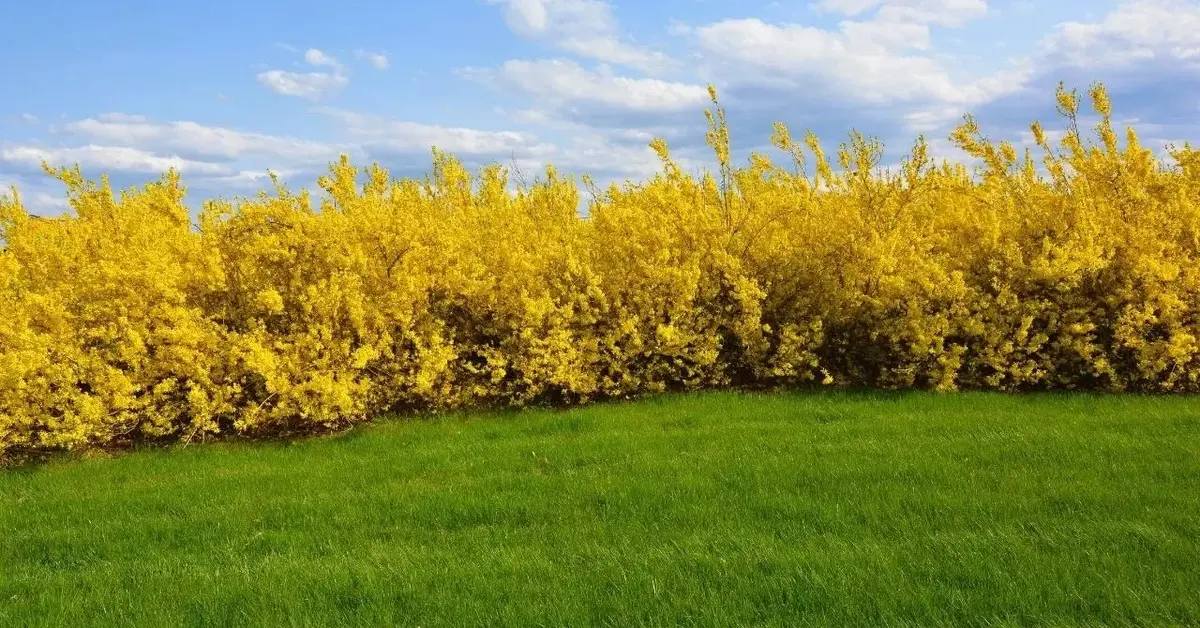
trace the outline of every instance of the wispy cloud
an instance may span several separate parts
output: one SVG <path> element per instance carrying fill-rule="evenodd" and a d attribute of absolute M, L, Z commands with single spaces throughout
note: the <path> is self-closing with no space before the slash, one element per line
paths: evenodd
<path fill-rule="evenodd" d="M 62 127 L 66 132 L 113 144 L 142 147 L 158 151 L 171 151 L 190 156 L 225 159 L 237 159 L 249 156 L 285 157 L 291 159 L 327 158 L 341 148 L 330 144 L 294 138 L 206 125 L 191 121 L 157 122 L 144 117 L 121 114 L 104 114 L 96 117 L 68 122 Z"/>
<path fill-rule="evenodd" d="M 318 49 L 312 48 L 305 51 L 304 57 L 307 62 L 312 65 L 318 67 L 329 67 L 338 72 L 344 71 L 343 65 L 335 58 L 330 56 Z"/>
<path fill-rule="evenodd" d="M 357 49 L 355 53 L 356 58 L 367 61 L 371 66 L 380 71 L 387 71 L 390 67 L 390 61 L 388 55 L 382 52 L 375 52 L 361 49 Z"/>
<path fill-rule="evenodd" d="M 821 0 L 814 4 L 819 11 L 835 13 L 851 17 L 857 17 L 871 12 L 875 13 L 874 22 L 897 23 L 901 22 L 937 24 L 944 26 L 958 26 L 968 21 L 982 17 L 988 13 L 987 0 Z"/>
<path fill-rule="evenodd" d="M 589 70 L 570 60 L 555 59 L 537 61 L 509 60 L 498 68 L 466 68 L 459 71 L 464 75 L 496 88 L 512 90 L 532 97 L 541 104 L 559 108 L 567 108 L 580 105 L 599 105 L 607 108 L 636 111 L 675 112 L 683 110 L 698 110 L 708 98 L 705 85 L 674 82 L 651 78 L 634 78 L 617 75 L 609 68 L 603 66 L 597 70 Z"/>
<path fill-rule="evenodd" d="M 432 146 L 458 154 L 496 156 L 517 152 L 524 154 L 533 154 L 550 148 L 533 134 L 514 131 L 491 131 L 469 128 L 425 124 L 329 107 L 321 107 L 314 110 L 334 120 L 349 137 L 363 145 L 368 151 L 378 152 L 428 155 Z"/>
<path fill-rule="evenodd" d="M 163 156 L 135 148 L 89 144 L 83 146 L 59 148 L 46 148 L 26 146 L 0 148 L 0 161 L 37 169 L 44 161 L 53 166 L 73 165 L 77 163 L 85 163 L 101 170 L 147 174 L 159 174 L 173 168 L 183 173 L 210 174 L 226 174 L 229 168 L 222 164 L 185 159 L 175 155 Z"/>

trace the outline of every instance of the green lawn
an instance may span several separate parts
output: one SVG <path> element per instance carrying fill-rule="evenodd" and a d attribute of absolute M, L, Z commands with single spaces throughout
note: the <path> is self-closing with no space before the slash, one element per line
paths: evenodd
<path fill-rule="evenodd" d="M 389 421 L 336 437 L 288 443 L 204 445 L 0 472 L 0 624 L 7 626 L 163 625 L 349 626 L 804 625 L 1200 625 L 1200 398 L 815 393 L 762 395 L 711 393 L 559 411 L 475 414 L 422 422 Z"/>

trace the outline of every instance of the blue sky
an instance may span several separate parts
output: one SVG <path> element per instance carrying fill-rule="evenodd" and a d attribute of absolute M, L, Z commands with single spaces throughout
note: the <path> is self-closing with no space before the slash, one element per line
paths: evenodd
<path fill-rule="evenodd" d="M 80 164 L 91 178 L 107 172 L 118 186 L 144 183 L 172 165 L 181 169 L 192 199 L 250 195 L 264 186 L 267 169 L 275 170 L 292 187 L 309 187 L 339 153 L 349 153 L 361 166 L 376 160 L 402 176 L 424 173 L 434 144 L 475 165 L 499 160 L 532 172 L 548 161 L 571 173 L 589 172 L 600 181 L 646 178 L 659 168 L 647 142 L 665 136 L 683 165 L 697 169 L 709 163 L 704 141 L 705 84 L 715 83 L 729 112 L 737 154 L 766 147 L 772 121 L 786 121 L 797 134 L 810 127 L 832 147 L 853 127 L 884 140 L 895 157 L 924 132 L 938 156 L 959 157 L 943 138 L 964 112 L 976 112 L 989 136 L 1023 141 L 1028 122 L 1040 118 L 1053 128 L 1053 87 L 1061 79 L 1082 90 L 1097 79 L 1111 86 L 1119 121 L 1134 123 L 1149 145 L 1196 139 L 1200 97 L 1200 1 L 1190 0 L 764 0 L 443 0 L 429 3 L 364 1 L 334 4 L 305 1 L 107 2 L 33 0 L 8 3 L 0 13 L 5 35 L 0 40 L 0 185 L 17 184 L 30 210 L 50 215 L 65 210 L 59 186 L 40 173 L 39 163 Z"/>

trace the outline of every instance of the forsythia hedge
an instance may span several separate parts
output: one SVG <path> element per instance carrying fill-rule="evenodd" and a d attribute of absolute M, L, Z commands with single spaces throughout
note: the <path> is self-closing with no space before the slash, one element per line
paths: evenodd
<path fill-rule="evenodd" d="M 1099 84 L 1091 90 L 1098 143 L 1084 138 L 1077 126 L 1079 96 L 1060 87 L 1057 102 L 1068 126 L 1058 148 L 1033 124 L 1044 167 L 1009 144 L 987 141 L 969 116 L 950 138 L 983 164 L 980 172 L 930 159 L 922 139 L 895 173 L 878 169 L 882 146 L 855 133 L 840 149 L 835 169 L 811 133 L 798 143 L 778 124 L 772 143 L 795 160 L 785 168 L 756 153 L 745 168 L 731 165 L 724 111 L 706 112 L 720 172 L 698 177 L 683 172 L 656 140 L 665 171 L 648 182 L 596 190 L 588 218 L 578 217 L 579 187 L 553 170 L 513 196 L 504 169 L 494 165 L 473 176 L 455 158 L 435 150 L 432 174 L 423 181 L 394 180 L 376 165 L 363 185 L 345 156 L 318 183 L 330 196 L 316 208 L 308 194 L 283 188 L 241 202 L 210 201 L 193 225 L 177 173 L 115 196 L 107 182 L 89 183 L 77 169 L 48 169 L 66 185 L 74 215 L 40 220 L 25 213 L 15 190 L 0 209 L 0 453 L 95 446 L 151 438 L 192 439 L 220 433 L 268 434 L 345 425 L 385 411 L 539 402 L 572 403 L 651 391 L 737 384 L 819 382 L 882 387 L 1200 391 L 1200 150 L 1174 149 L 1171 164 L 1158 162 L 1130 129 L 1119 147 L 1106 93 Z"/>

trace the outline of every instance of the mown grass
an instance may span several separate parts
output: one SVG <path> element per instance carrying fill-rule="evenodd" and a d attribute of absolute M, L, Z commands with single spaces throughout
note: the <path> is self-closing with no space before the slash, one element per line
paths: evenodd
<path fill-rule="evenodd" d="M 161 625 L 165 626 L 576 625 L 1179 625 L 1200 621 L 1200 399 L 1133 396 L 837 393 L 757 394 L 711 393 L 555 412 L 481 413 L 425 422 L 390 421 L 332 438 L 269 444 L 223 444 L 138 452 L 107 460 L 68 461 L 0 473 L 0 624 L 15 626 Z"/>

